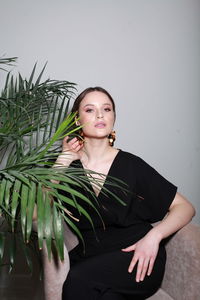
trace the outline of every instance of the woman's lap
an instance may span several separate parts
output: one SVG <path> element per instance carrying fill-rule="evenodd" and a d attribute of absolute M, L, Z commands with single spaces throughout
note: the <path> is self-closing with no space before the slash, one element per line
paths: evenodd
<path fill-rule="evenodd" d="M 130 299 L 144 299 L 152 295 L 160 286 L 164 274 L 165 262 L 165 249 L 161 246 L 156 260 L 152 274 L 145 277 L 144 281 L 137 283 L 135 279 L 136 275 L 136 269 L 135 267 L 132 273 L 128 273 L 128 267 L 133 255 L 131 252 L 127 253 L 119 250 L 87 258 L 73 264 L 63 287 L 63 300 L 80 299 L 87 300 L 108 299 L 106 293 L 111 293 L 110 299 L 129 299 L 128 295 L 131 295 Z"/>

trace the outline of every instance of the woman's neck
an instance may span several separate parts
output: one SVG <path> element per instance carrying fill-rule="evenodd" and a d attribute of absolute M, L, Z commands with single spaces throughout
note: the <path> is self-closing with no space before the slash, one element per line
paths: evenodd
<path fill-rule="evenodd" d="M 116 151 L 116 149 L 112 148 L 109 144 L 108 140 L 97 139 L 93 139 L 89 138 L 91 139 L 85 139 L 84 148 L 85 149 L 83 149 L 86 155 L 85 160 L 87 160 L 87 162 L 92 163 L 99 162 L 105 159 L 114 151 Z"/>

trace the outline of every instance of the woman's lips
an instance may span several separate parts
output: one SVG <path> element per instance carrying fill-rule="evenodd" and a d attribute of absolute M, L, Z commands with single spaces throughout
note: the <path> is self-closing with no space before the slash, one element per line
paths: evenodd
<path fill-rule="evenodd" d="M 107 125 L 103 122 L 99 122 L 95 124 L 95 127 L 98 128 L 103 128 Z"/>

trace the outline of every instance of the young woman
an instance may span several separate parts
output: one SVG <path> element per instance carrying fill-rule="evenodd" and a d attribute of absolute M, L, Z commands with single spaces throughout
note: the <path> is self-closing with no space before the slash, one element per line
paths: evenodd
<path fill-rule="evenodd" d="M 56 163 L 65 166 L 73 165 L 94 171 L 105 175 L 105 180 L 99 188 L 88 179 L 88 184 L 95 193 L 99 204 L 98 208 L 105 224 L 104 229 L 101 220 L 94 210 L 86 207 L 94 223 L 96 235 L 85 217 L 78 214 L 76 210 L 72 212 L 79 220 L 78 225 L 85 241 L 86 248 L 84 253 L 81 243 L 70 252 L 71 268 L 63 287 L 63 300 L 82 299 L 86 300 L 99 299 L 104 300 L 145 299 L 154 294 L 161 284 L 164 273 L 166 257 L 163 240 L 181 228 L 189 222 L 195 213 L 193 206 L 181 195 L 177 192 L 177 188 L 165 179 L 159 173 L 140 158 L 134 155 L 115 148 L 111 145 L 114 139 L 112 132 L 116 116 L 114 101 L 108 92 L 101 87 L 87 88 L 76 99 L 72 111 L 78 111 L 77 126 L 83 125 L 82 132 L 85 143 L 81 143 L 76 137 L 71 140 L 67 137 L 63 140 L 63 150 Z M 107 181 L 110 176 L 116 177 L 127 184 L 131 193 L 126 193 L 109 185 Z M 101 188 L 106 187 L 121 198 L 127 204 L 124 206 L 112 197 L 106 197 Z M 153 227 L 151 223 L 162 221 Z"/>

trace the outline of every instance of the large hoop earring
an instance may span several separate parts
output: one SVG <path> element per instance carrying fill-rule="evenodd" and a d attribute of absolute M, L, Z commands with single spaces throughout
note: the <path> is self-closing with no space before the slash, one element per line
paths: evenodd
<path fill-rule="evenodd" d="M 117 132 L 113 131 L 108 135 L 109 143 L 110 144 L 108 145 L 113 146 L 116 139 L 116 133 Z"/>

